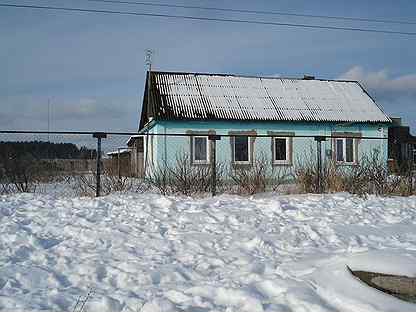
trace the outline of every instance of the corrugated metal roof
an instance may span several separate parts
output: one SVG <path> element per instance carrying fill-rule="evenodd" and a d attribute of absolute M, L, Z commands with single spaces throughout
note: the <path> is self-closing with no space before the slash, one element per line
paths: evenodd
<path fill-rule="evenodd" d="M 151 79 L 152 116 L 158 119 L 254 120 L 277 121 L 325 121 L 348 122 L 390 122 L 390 120 L 361 86 L 358 82 L 350 81 L 323 80 L 253 77 L 226 75 L 187 73 L 152 72 Z"/>

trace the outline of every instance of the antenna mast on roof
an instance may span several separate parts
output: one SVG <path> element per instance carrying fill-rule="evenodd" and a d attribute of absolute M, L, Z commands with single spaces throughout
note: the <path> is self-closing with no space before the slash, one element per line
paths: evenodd
<path fill-rule="evenodd" d="M 146 49 L 145 52 L 145 63 L 148 67 L 147 84 L 147 91 L 146 89 L 147 97 L 146 105 L 147 107 L 147 119 L 146 124 L 150 121 L 151 114 L 150 105 L 150 100 L 151 82 L 151 78 L 152 62 L 154 53 L 154 49 Z M 144 166 L 144 175 L 148 174 L 147 173 L 149 148 L 149 132 L 147 128 L 146 135 L 146 142 L 145 146 L 146 146 Z"/>
<path fill-rule="evenodd" d="M 146 49 L 145 52 L 145 63 L 148 67 L 149 73 L 152 69 L 152 62 L 153 58 L 152 60 L 154 53 L 155 53 L 153 49 Z"/>
<path fill-rule="evenodd" d="M 153 54 L 154 56 L 155 52 L 153 49 L 146 49 L 145 52 L 145 63 L 148 67 L 148 73 L 147 80 L 148 78 L 147 85 L 147 112 L 148 116 L 154 117 L 152 116 L 151 115 L 150 107 L 151 87 L 151 75 L 153 59 Z"/>

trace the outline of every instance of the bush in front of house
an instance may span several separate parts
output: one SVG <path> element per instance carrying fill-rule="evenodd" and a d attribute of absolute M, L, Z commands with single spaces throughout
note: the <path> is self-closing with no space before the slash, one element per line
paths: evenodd
<path fill-rule="evenodd" d="M 250 195 L 270 191 L 278 191 L 280 186 L 293 180 L 293 176 L 287 166 L 272 166 L 271 161 L 263 154 L 254 160 L 252 164 L 248 165 L 232 165 L 229 169 L 228 182 L 229 184 L 228 191 L 239 194 L 248 194 Z"/>
<path fill-rule="evenodd" d="M 151 167 L 145 180 L 149 185 L 165 195 L 170 194 L 178 194 L 189 195 L 201 193 L 206 193 L 211 191 L 212 175 L 212 165 L 198 164 L 199 165 L 192 164 L 189 154 L 181 152 L 176 155 L 175 161 L 172 165 L 166 163 Z M 225 167 L 220 163 L 216 163 L 216 183 L 218 192 L 222 192 L 224 187 L 224 181 Z"/>
<path fill-rule="evenodd" d="M 415 174 L 411 163 L 405 163 L 395 175 L 391 174 L 388 169 L 387 165 L 383 162 L 378 150 L 374 150 L 373 152 L 367 155 L 363 155 L 357 164 L 347 166 L 338 164 L 332 160 L 322 162 L 322 168 L 321 181 L 324 193 L 343 192 L 347 192 L 361 196 L 365 196 L 368 194 L 373 194 L 381 196 L 392 195 L 396 195 L 407 196 L 415 194 Z M 311 193 L 318 193 L 318 171 L 316 163 L 311 156 L 302 161 L 298 161 L 294 174 L 296 182 L 302 192 Z"/>

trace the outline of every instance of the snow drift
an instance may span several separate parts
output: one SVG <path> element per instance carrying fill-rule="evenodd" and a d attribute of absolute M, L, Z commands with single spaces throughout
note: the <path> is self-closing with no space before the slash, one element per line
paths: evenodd
<path fill-rule="evenodd" d="M 372 196 L 365 200 L 348 194 L 281 196 L 266 194 L 249 198 L 225 195 L 214 198 L 165 197 L 154 194 L 132 195 L 113 195 L 97 199 L 85 198 L 61 198 L 43 195 L 21 194 L 0 197 L 0 311 L 72 311 L 77 299 L 94 289 L 94 294 L 85 307 L 85 311 L 187 311 L 191 312 L 226 311 L 274 312 L 281 311 L 416 311 L 416 305 L 404 302 L 366 286 L 348 274 L 345 265 L 357 269 L 412 276 L 416 275 L 416 198 L 381 198 Z"/>

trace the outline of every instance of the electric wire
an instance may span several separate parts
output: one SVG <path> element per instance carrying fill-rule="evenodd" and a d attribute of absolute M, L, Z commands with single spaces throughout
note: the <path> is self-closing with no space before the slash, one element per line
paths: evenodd
<path fill-rule="evenodd" d="M 385 19 L 381 19 L 362 17 L 364 18 L 357 17 L 343 16 L 323 15 L 319 15 L 296 13 L 285 12 L 277 11 L 267 11 L 257 10 L 241 9 L 225 8 L 213 7 L 195 6 L 160 3 L 143 2 L 133 1 L 111 0 L 84 0 L 84 1 L 101 3 L 116 4 L 140 5 L 144 6 L 189 9 L 207 10 L 237 13 L 243 13 L 265 15 L 274 15 L 283 16 L 302 17 L 309 18 L 326 19 L 337 20 L 350 21 L 369 22 L 380 23 L 393 24 L 412 25 L 416 25 L 416 22 Z"/>
<path fill-rule="evenodd" d="M 253 24 L 271 26 L 279 26 L 295 28 L 316 29 L 325 30 L 350 31 L 385 34 L 409 36 L 416 36 L 416 32 L 406 32 L 402 31 L 386 30 L 362 28 L 348 27 L 328 26 L 313 24 L 284 23 L 276 22 L 253 20 L 248 20 L 224 18 L 218 18 L 184 15 L 178 15 L 154 13 L 145 13 L 130 11 L 104 10 L 105 9 L 93 9 L 69 7 L 50 6 L 28 5 L 18 4 L 0 3 L 0 7 L 19 8 L 47 10 L 69 12 L 90 13 L 125 15 L 149 17 L 153 17 L 199 21 L 223 22 L 243 24 Z"/>

